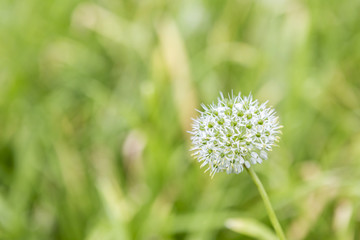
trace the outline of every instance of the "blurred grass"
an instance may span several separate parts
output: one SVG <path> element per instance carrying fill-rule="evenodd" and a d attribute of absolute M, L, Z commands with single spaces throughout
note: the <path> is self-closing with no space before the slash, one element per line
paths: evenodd
<path fill-rule="evenodd" d="M 360 188 L 360 84 L 359 80 L 360 44 L 360 1 L 342 1 L 204 1 L 72 1 L 66 0 L 42 1 L 36 0 L 20 1 L 2 0 L 0 7 L 0 239 L 228 239 L 250 239 L 224 227 L 229 218 L 252 219 L 269 225 L 260 197 L 246 173 L 235 176 L 220 174 L 211 180 L 188 155 L 189 136 L 186 132 L 200 102 L 211 103 L 220 91 L 251 92 L 262 101 L 269 100 L 279 113 L 285 130 L 279 147 L 271 155 L 269 161 L 256 168 L 268 191 L 289 239 L 360 239 L 360 217 L 359 212 Z"/>

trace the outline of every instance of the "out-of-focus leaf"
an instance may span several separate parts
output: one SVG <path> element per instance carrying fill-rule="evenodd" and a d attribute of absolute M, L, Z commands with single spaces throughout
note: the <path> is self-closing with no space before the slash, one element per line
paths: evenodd
<path fill-rule="evenodd" d="M 225 226 L 235 232 L 261 240 L 276 240 L 278 239 L 271 229 L 270 229 L 265 225 L 260 222 L 253 219 L 243 218 L 231 218 L 233 219 L 229 219 L 225 222 Z"/>

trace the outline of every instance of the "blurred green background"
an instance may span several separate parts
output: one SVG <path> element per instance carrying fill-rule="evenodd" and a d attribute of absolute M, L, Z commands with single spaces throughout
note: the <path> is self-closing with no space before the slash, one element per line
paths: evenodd
<path fill-rule="evenodd" d="M 313 239 L 360 240 L 360 1 L 316 0 L 312 1 L 260 0 L 216 0 L 212 1 L 196 0 L 168 1 L 154 0 L 108 0 L 86 1 L 60 0 L 47 1 L 39 0 L 0 0 L 0 239 L 57 239 L 61 240 L 164 239 L 208 240 L 215 239 L 271 239 L 273 234 L 260 196 L 246 172 L 238 175 L 217 174 L 212 180 L 190 156 L 188 130 L 201 102 L 209 104 L 217 98 L 219 91 L 252 94 L 262 101 L 268 100 L 277 111 L 284 129 L 280 147 L 273 150 L 269 160 L 255 168 L 267 189 L 288 238 L 292 240 Z"/>

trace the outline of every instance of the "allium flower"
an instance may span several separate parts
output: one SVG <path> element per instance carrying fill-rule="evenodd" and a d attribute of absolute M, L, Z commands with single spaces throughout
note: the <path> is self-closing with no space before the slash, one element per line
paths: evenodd
<path fill-rule="evenodd" d="M 193 119 L 193 127 L 191 132 L 190 130 L 193 147 L 190 151 L 194 151 L 193 155 L 198 161 L 202 163 L 201 167 L 207 166 L 211 176 L 218 172 L 226 171 L 229 174 L 242 172 L 244 166 L 250 169 L 250 165 L 260 163 L 268 158 L 267 152 L 272 150 L 272 148 L 279 139 L 281 125 L 279 125 L 278 117 L 275 116 L 275 111 L 271 108 L 266 107 L 266 102 L 260 105 L 258 100 L 253 100 L 251 94 L 247 97 L 236 96 L 230 95 L 226 99 L 221 92 L 217 103 L 207 106 L 203 104 L 201 105 L 204 111 L 199 111 L 200 115 L 197 119 Z"/>

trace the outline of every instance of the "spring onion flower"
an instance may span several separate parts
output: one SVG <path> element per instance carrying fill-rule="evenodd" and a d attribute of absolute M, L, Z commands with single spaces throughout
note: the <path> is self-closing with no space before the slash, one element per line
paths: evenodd
<path fill-rule="evenodd" d="M 266 106 L 267 102 L 261 104 L 250 95 L 242 97 L 240 93 L 236 96 L 230 94 L 226 98 L 221 92 L 217 102 L 207 106 L 202 104 L 203 111 L 199 111 L 200 115 L 197 119 L 193 119 L 192 131 L 188 132 L 193 136 L 191 136 L 193 156 L 201 163 L 201 167 L 207 166 L 206 171 L 210 171 L 210 175 L 213 176 L 218 172 L 236 173 L 237 174 L 243 171 L 244 167 L 250 168 L 251 164 L 260 164 L 263 160 L 267 160 L 269 153 L 279 140 L 280 130 L 281 126 L 274 110 Z"/>

